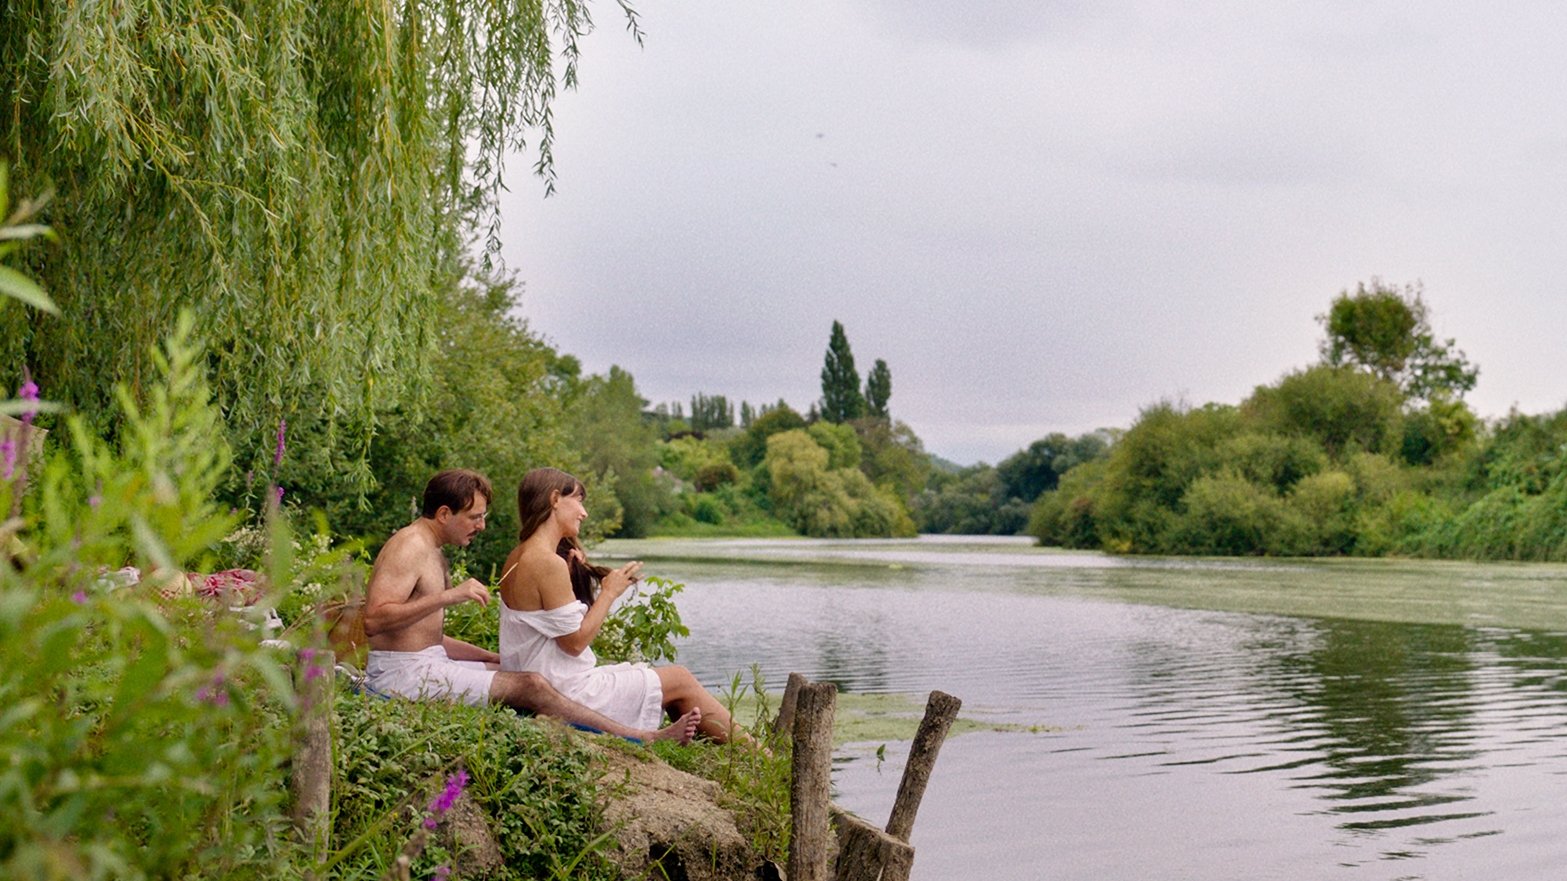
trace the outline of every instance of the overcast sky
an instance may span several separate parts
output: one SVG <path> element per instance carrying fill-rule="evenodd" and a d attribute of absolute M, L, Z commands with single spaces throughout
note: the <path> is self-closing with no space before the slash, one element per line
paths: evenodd
<path fill-rule="evenodd" d="M 1567 3 L 1208 2 L 1204 3 L 879 0 L 775 3 L 637 2 L 648 38 L 642 50 L 625 34 L 613 3 L 594 6 L 600 29 L 585 45 L 580 87 L 556 102 L 558 193 L 546 200 L 522 157 L 513 160 L 504 210 L 503 259 L 526 283 L 522 312 L 533 327 L 596 373 L 620 364 L 650 401 L 687 401 L 695 391 L 805 408 L 820 396 L 819 376 L 832 320 L 844 322 L 861 375 L 880 357 L 892 368 L 892 415 L 911 424 L 932 452 L 961 463 L 996 462 L 1050 432 L 1129 426 L 1142 407 L 1161 399 L 1232 402 L 1316 358 L 1320 314 L 1338 292 L 1375 276 L 1398 285 L 1421 282 L 1438 336 L 1453 337 L 1482 372 L 1469 400 L 1484 417 L 1567 406 L 1567 99 Z"/>

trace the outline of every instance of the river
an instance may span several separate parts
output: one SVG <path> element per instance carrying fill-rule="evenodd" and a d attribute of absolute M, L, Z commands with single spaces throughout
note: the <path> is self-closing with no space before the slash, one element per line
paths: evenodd
<path fill-rule="evenodd" d="M 680 660 L 714 689 L 755 663 L 776 688 L 792 670 L 835 683 L 847 694 L 922 696 L 936 688 L 963 698 L 963 716 L 989 727 L 947 740 L 913 830 L 915 880 L 979 876 L 988 879 L 1343 879 L 1349 881 L 1553 878 L 1567 857 L 1567 567 L 1393 561 L 1167 560 L 1032 549 L 1025 539 L 922 539 L 901 541 L 717 540 L 610 541 L 596 556 L 647 559 L 649 572 L 686 583 L 678 604 L 692 635 L 680 643 Z M 867 741 L 840 746 L 833 766 L 836 800 L 874 822 L 886 822 L 908 744 Z"/>

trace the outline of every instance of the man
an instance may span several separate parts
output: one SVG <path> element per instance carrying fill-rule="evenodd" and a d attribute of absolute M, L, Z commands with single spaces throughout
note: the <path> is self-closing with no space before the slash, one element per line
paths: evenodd
<path fill-rule="evenodd" d="M 562 696 L 543 678 L 535 673 L 498 671 L 499 655 L 443 634 L 444 609 L 465 602 L 490 603 L 489 588 L 474 578 L 452 587 L 443 545 L 467 546 L 484 527 L 493 490 L 488 480 L 477 472 L 458 469 L 438 472 L 425 487 L 420 518 L 396 532 L 377 555 L 368 586 L 363 618 L 370 649 L 367 664 L 367 684 L 378 691 L 410 698 L 446 698 L 476 705 L 499 703 L 630 738 L 691 740 L 699 718 L 689 714 L 657 732 L 631 729 Z"/>

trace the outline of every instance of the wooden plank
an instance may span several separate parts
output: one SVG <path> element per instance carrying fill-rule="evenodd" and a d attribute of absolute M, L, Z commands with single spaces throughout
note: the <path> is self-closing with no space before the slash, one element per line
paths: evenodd
<path fill-rule="evenodd" d="M 961 699 L 940 691 L 931 691 L 928 701 L 926 712 L 914 739 L 886 829 L 888 834 L 902 841 L 908 841 L 915 821 L 915 817 L 941 746 L 961 706 Z"/>
<path fill-rule="evenodd" d="M 791 836 L 787 873 L 789 881 L 828 881 L 830 772 L 836 688 L 832 683 L 810 683 L 800 686 L 793 723 L 793 741 L 791 795 Z"/>

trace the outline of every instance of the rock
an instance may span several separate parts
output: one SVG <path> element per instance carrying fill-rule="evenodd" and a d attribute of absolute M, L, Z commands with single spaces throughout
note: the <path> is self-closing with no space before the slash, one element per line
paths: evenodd
<path fill-rule="evenodd" d="M 504 867 L 503 857 L 486 815 L 465 792 L 453 804 L 443 823 L 443 843 L 456 857 L 452 873 L 453 877 L 476 878 L 489 877 Z"/>
<path fill-rule="evenodd" d="M 619 844 L 609 855 L 627 878 L 654 878 L 675 881 L 748 881 L 763 876 L 765 860 L 755 852 L 737 827 L 732 813 L 719 805 L 720 787 L 715 783 L 677 770 L 654 758 L 636 755 L 608 746 L 599 751 L 604 769 L 599 789 L 606 822 Z"/>

